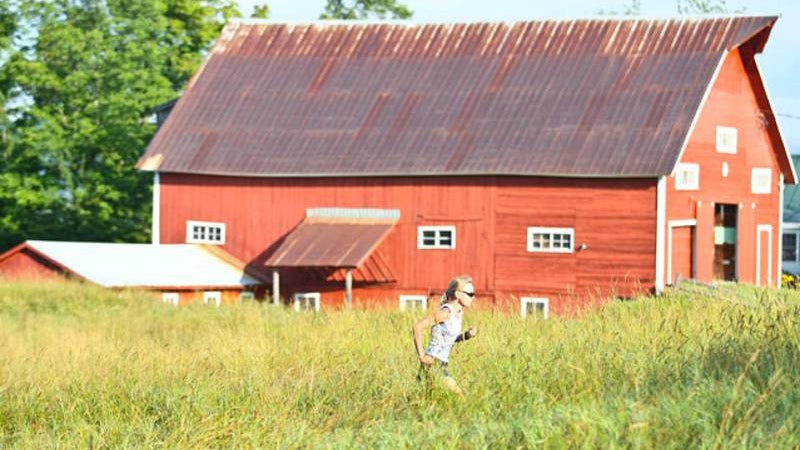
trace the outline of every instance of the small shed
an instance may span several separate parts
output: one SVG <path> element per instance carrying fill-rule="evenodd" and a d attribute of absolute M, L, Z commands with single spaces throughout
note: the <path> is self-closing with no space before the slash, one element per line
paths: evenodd
<path fill-rule="evenodd" d="M 196 301 L 218 305 L 248 299 L 255 299 L 261 291 L 262 281 L 255 275 L 246 273 L 245 265 L 220 248 L 194 244 L 168 244 L 162 245 L 140 244 L 51 241 L 29 240 L 0 255 L 0 278 L 10 280 L 79 279 L 109 288 L 138 288 L 160 292 L 162 300 L 176 305 Z"/>

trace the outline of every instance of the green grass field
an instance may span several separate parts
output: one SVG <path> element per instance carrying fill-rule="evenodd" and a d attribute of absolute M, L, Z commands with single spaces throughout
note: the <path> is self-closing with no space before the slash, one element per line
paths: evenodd
<path fill-rule="evenodd" d="M 800 448 L 800 295 L 794 291 L 763 291 L 750 288 L 688 289 L 661 297 L 613 304 L 575 319 L 526 320 L 482 310 L 468 313 L 464 324 L 478 326 L 481 335 L 455 349 L 450 370 L 468 395 L 460 399 L 438 388 L 427 394 L 415 379 L 417 364 L 409 331 L 418 314 L 381 311 L 295 313 L 280 307 L 251 304 L 214 308 L 201 305 L 176 308 L 161 303 L 140 292 L 115 292 L 77 284 L 5 284 L 0 284 L 0 447 L 5 448 L 500 448 Z"/>

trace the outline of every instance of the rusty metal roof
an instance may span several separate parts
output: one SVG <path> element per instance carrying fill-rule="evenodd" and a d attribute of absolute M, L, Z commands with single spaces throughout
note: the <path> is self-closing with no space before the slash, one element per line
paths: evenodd
<path fill-rule="evenodd" d="M 776 17 L 734 17 L 666 20 L 590 20 L 457 24 L 388 24 L 330 23 L 291 24 L 234 22 L 227 25 L 202 66 L 137 165 L 142 170 L 222 175 L 267 176 L 471 175 L 475 174 L 625 177 L 666 175 L 672 171 L 703 97 L 726 51 L 747 43 L 760 52 Z"/>
<path fill-rule="evenodd" d="M 391 230 L 399 217 L 399 210 L 328 208 L 308 209 L 306 218 L 282 240 L 279 246 L 263 265 L 267 267 L 283 267 L 360 268 L 365 274 L 375 268 L 364 264 Z M 392 279 L 391 271 L 373 263 L 382 272 L 376 279 Z"/>

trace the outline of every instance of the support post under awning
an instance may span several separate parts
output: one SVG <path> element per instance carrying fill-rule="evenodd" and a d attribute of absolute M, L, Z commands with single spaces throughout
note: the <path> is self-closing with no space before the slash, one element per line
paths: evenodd
<path fill-rule="evenodd" d="M 273 304 L 278 305 L 280 302 L 280 288 L 279 273 L 277 269 L 273 269 L 272 276 L 272 284 Z"/>
<path fill-rule="evenodd" d="M 352 270 L 347 268 L 345 278 L 345 303 L 347 309 L 351 309 L 352 303 Z"/>

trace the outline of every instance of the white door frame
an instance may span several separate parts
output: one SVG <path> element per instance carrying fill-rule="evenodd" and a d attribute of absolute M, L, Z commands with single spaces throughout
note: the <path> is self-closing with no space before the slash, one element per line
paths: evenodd
<path fill-rule="evenodd" d="M 682 219 L 680 220 L 670 220 L 668 223 L 667 248 L 667 278 L 666 283 L 670 285 L 673 284 L 673 263 L 672 259 L 673 237 L 673 228 L 680 227 L 695 227 L 695 228 L 692 232 L 693 234 L 691 254 L 692 258 L 692 266 L 693 272 L 696 270 L 695 257 L 696 253 L 695 251 L 696 245 L 694 233 L 696 232 L 696 225 L 697 223 L 696 219 Z"/>
<path fill-rule="evenodd" d="M 756 273 L 755 284 L 760 287 L 761 272 L 761 242 L 760 237 L 762 232 L 768 232 L 768 261 L 767 286 L 771 286 L 772 276 L 772 224 L 757 224 L 756 229 Z"/>

